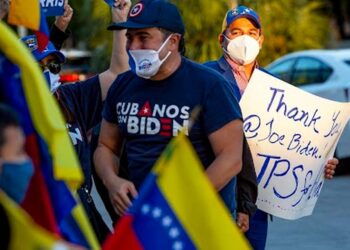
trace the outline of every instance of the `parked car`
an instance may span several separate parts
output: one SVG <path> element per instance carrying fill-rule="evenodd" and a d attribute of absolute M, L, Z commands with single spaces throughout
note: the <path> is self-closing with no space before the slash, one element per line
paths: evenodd
<path fill-rule="evenodd" d="M 337 50 L 310 50 L 295 52 L 284 56 L 271 63 L 265 68 L 270 72 L 281 79 L 302 89 L 321 97 L 340 102 L 349 102 L 350 100 L 349 94 L 350 88 L 350 49 L 341 49 Z M 338 144 L 336 151 L 336 157 L 343 159 L 350 157 L 350 124 L 348 123 Z"/>
<path fill-rule="evenodd" d="M 60 74 L 60 79 L 62 83 L 70 82 L 74 82 L 84 80 L 94 74 L 90 70 L 91 51 L 72 49 L 62 49 L 61 52 L 65 55 L 66 59 L 66 61 L 62 66 L 62 70 Z"/>

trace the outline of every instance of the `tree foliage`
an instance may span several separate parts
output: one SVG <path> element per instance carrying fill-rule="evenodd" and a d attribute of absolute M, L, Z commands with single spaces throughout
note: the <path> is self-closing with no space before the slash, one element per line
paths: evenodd
<path fill-rule="evenodd" d="M 221 31 L 222 24 L 225 13 L 231 7 L 232 3 L 242 4 L 252 8 L 257 11 L 262 21 L 263 29 L 265 40 L 259 59 L 260 65 L 265 65 L 277 58 L 288 53 L 299 50 L 319 48 L 325 48 L 329 42 L 331 29 L 330 24 L 330 16 L 326 9 L 329 9 L 328 1 L 324 0 L 249 0 L 237 1 L 185 0 L 173 0 L 180 9 L 184 18 L 187 30 L 186 34 L 187 54 L 190 58 L 200 62 L 216 59 L 222 54 L 222 50 L 219 45 L 218 40 L 218 36 Z"/>
<path fill-rule="evenodd" d="M 338 33 L 340 39 L 350 39 L 350 33 L 348 29 L 346 28 L 346 24 L 350 22 L 350 4 L 348 0 L 327 0 L 330 6 L 331 4 L 333 12 L 332 13 L 334 16 L 335 22 L 337 27 Z"/>
<path fill-rule="evenodd" d="M 265 41 L 259 59 L 262 65 L 266 65 L 268 63 L 281 56 L 294 51 L 309 49 L 325 48 L 329 42 L 331 30 L 330 21 L 330 16 L 324 11 L 326 6 L 325 1 L 317 0 L 286 0 L 282 1 L 276 0 L 264 0 L 259 2 L 259 4 L 256 9 L 259 14 L 262 21 L 263 33 L 265 37 Z"/>
<path fill-rule="evenodd" d="M 224 16 L 229 7 L 229 1 L 225 0 L 218 0 L 214 1 L 210 0 L 174 0 L 173 2 L 177 5 L 181 12 L 186 26 L 186 32 L 185 36 L 186 44 L 186 55 L 190 58 L 200 62 L 204 62 L 208 60 L 217 58 L 222 52 L 218 40 L 218 35 L 220 34 Z"/>
<path fill-rule="evenodd" d="M 329 9 L 328 0 L 249 0 L 242 1 L 222 0 L 171 0 L 180 8 L 186 27 L 186 55 L 193 60 L 200 62 L 217 59 L 222 53 L 218 40 L 218 35 L 220 34 L 224 15 L 234 2 L 251 7 L 257 11 L 261 17 L 265 41 L 258 61 L 263 66 L 275 59 L 287 53 L 298 50 L 327 47 L 330 36 L 330 14 L 325 10 Z M 71 2 L 75 11 L 72 26 L 73 35 L 79 47 L 93 50 L 93 60 L 94 70 L 99 71 L 106 69 L 110 60 L 111 42 L 112 38 L 111 32 L 106 30 L 110 20 L 110 15 L 108 7 L 103 0 L 75 0 Z"/>
<path fill-rule="evenodd" d="M 80 49 L 87 49 L 92 51 L 92 58 L 91 63 L 92 71 L 97 72 L 101 72 L 107 69 L 110 60 L 112 37 L 112 33 L 106 29 L 111 20 L 110 11 L 108 5 L 102 0 L 71 0 L 70 3 L 74 10 L 74 14 L 72 22 L 70 26 L 75 41 L 74 46 Z"/>

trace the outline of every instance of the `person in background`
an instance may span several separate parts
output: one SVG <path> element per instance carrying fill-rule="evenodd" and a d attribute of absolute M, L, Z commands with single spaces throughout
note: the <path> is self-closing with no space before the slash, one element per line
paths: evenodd
<path fill-rule="evenodd" d="M 3 192 L 19 206 L 24 199 L 32 177 L 34 173 L 34 167 L 32 161 L 25 151 L 25 136 L 16 112 L 10 106 L 0 103 L 0 192 Z M 1 203 L 6 201 L 0 200 L 0 230 L 1 234 L 0 239 L 0 249 L 5 250 L 10 248 L 11 244 L 11 235 L 16 234 L 12 230 L 13 223 L 19 223 L 10 221 L 10 218 L 21 221 L 21 223 L 26 223 L 25 217 L 15 218 L 9 216 Z M 83 250 L 84 248 L 57 238 L 56 246 L 58 248 L 74 250 Z M 16 213 L 21 213 L 25 214 L 27 213 L 18 206 L 16 209 L 22 210 Z M 38 241 L 38 245 L 42 244 Z"/>
<path fill-rule="evenodd" d="M 0 189 L 5 192 L 8 196 L 18 204 L 19 204 L 23 201 L 31 179 L 34 173 L 34 169 L 32 161 L 26 153 L 24 146 L 25 146 L 25 137 L 16 113 L 8 106 L 0 103 Z"/>
<path fill-rule="evenodd" d="M 239 101 L 244 92 L 253 73 L 256 68 L 263 70 L 259 65 L 256 59 L 264 42 L 264 36 L 259 16 L 254 10 L 245 6 L 239 6 L 228 11 L 225 16 L 222 29 L 222 33 L 219 36 L 219 41 L 223 51 L 223 56 L 216 61 L 208 62 L 205 65 L 217 71 L 225 77 L 229 82 L 231 86 L 231 90 Z M 247 238 L 254 249 L 265 249 L 267 236 L 268 220 L 268 214 L 258 209 L 257 211 L 249 221 L 249 229 L 246 234 Z M 325 167 L 325 177 L 330 180 L 333 177 L 338 161 L 335 157 L 328 161 Z M 238 211 L 238 223 L 240 223 L 240 217 L 247 217 L 247 215 L 240 215 L 244 211 Z"/>
<path fill-rule="evenodd" d="M 22 40 L 28 47 L 39 64 L 47 80 L 50 90 L 58 102 L 66 122 L 68 131 L 80 161 L 85 178 L 83 185 L 78 189 L 78 193 L 91 222 L 99 241 L 102 242 L 108 233 L 110 232 L 96 208 L 90 194 L 92 185 L 90 158 L 90 145 L 88 136 L 88 132 L 101 121 L 102 104 L 112 83 L 119 74 L 127 70 L 127 56 L 125 48 L 126 42 L 125 31 L 113 31 L 113 47 L 111 61 L 109 69 L 87 80 L 70 84 L 61 85 L 59 79 L 59 74 L 61 67 L 65 60 L 64 55 L 50 42 L 45 50 L 41 52 L 38 50 L 37 39 L 35 35 L 23 37 Z M 112 18 L 114 22 L 119 22 L 125 20 L 131 4 L 129 0 L 115 0 L 112 10 Z"/>

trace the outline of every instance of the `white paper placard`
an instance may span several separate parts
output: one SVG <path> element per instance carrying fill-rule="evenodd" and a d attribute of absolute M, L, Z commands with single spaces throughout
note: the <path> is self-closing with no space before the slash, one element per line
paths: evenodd
<path fill-rule="evenodd" d="M 339 138 L 350 116 L 350 103 L 340 103 L 321 98 L 306 92 L 261 71 L 256 69 L 240 102 L 244 120 L 244 129 L 254 160 L 259 186 L 257 206 L 262 210 L 276 216 L 287 219 L 297 219 L 304 216 L 311 215 L 321 191 L 324 181 L 324 166 L 328 159 L 332 158 Z"/>

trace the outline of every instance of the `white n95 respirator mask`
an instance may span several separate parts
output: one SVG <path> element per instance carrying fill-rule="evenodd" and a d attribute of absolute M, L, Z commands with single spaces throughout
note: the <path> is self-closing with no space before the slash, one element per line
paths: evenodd
<path fill-rule="evenodd" d="M 224 50 L 229 56 L 232 60 L 241 65 L 246 65 L 252 63 L 256 58 L 259 53 L 260 49 L 260 45 L 259 45 L 258 41 L 248 35 L 243 35 L 235 38 L 231 40 L 229 39 L 225 36 L 226 39 L 229 40 L 226 51 L 224 48 Z"/>

